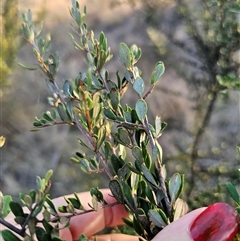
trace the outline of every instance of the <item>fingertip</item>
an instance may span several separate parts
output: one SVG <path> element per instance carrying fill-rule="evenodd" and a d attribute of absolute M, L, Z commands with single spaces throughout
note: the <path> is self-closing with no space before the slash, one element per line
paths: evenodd
<path fill-rule="evenodd" d="M 91 237 L 90 236 L 89 241 L 95 241 L 93 240 L 102 241 L 121 241 L 119 240 L 124 241 L 139 241 L 139 237 L 138 236 L 134 236 L 122 234 L 103 234 L 105 235 L 100 235 Z"/>
<path fill-rule="evenodd" d="M 206 208 L 199 208 L 189 213 L 177 220 L 167 226 L 160 232 L 156 235 L 152 241 L 163 241 L 161 240 L 168 241 L 177 241 L 181 240 L 188 241 L 193 241 L 190 234 L 190 227 L 192 223 Z"/>
<path fill-rule="evenodd" d="M 126 210 L 122 204 L 117 204 L 111 207 L 104 208 L 105 226 L 115 226 L 124 224 L 122 220 L 122 218 L 127 218 L 128 216 L 128 214 Z M 112 195 L 109 189 L 103 191 L 104 198 L 107 203 L 111 204 L 116 202 L 116 200 Z"/>
<path fill-rule="evenodd" d="M 59 232 L 59 234 L 60 238 L 65 240 L 66 241 L 73 241 L 72 235 L 69 229 L 68 228 L 66 229 L 61 229 Z"/>

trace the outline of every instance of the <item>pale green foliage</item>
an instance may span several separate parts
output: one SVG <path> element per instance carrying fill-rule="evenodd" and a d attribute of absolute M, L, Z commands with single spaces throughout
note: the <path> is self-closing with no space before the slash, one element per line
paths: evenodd
<path fill-rule="evenodd" d="M 0 59 L 0 71 L 1 75 L 0 84 L 0 89 L 5 85 L 9 84 L 8 79 L 9 76 L 15 60 L 15 56 L 17 49 L 17 45 L 16 36 L 18 35 L 18 31 L 19 29 L 17 11 L 18 1 L 16 0 L 6 0 L 1 3 L 2 7 L 3 5 L 2 13 L 0 17 L 1 33 L 0 32 L 1 37 L 0 52 L 1 52 Z"/>
<path fill-rule="evenodd" d="M 25 213 L 19 203 L 10 201 L 9 206 L 12 212 L 16 217 L 15 221 L 22 226 L 22 229 L 11 229 L 26 240 L 33 241 L 35 233 L 37 240 L 58 240 L 58 226 L 68 227 L 72 216 L 78 215 L 120 203 L 126 206 L 130 213 L 132 218 L 125 221 L 132 233 L 137 234 L 149 240 L 153 238 L 164 226 L 173 221 L 175 211 L 174 206 L 183 188 L 183 175 L 177 174 L 167 181 L 165 175 L 166 171 L 162 163 L 162 150 L 158 140 L 167 124 L 161 122 L 160 116 L 156 118 L 155 127 L 148 122 L 148 104 L 146 99 L 151 93 L 165 70 L 164 64 L 159 61 L 156 65 L 155 69 L 151 76 L 151 85 L 146 91 L 144 81 L 141 76 L 141 72 L 136 65 L 142 54 L 141 49 L 134 45 L 129 47 L 124 43 L 119 44 L 119 58 L 126 70 L 122 75 L 117 71 L 116 76 L 112 81 L 109 77 L 109 73 L 103 67 L 112 57 L 105 35 L 102 31 L 96 41 L 93 31 L 89 31 L 85 22 L 86 10 L 82 13 L 78 2 L 73 0 L 70 14 L 76 22 L 71 25 L 76 36 L 70 35 L 71 40 L 76 50 L 85 52 L 88 63 L 88 69 L 84 72 L 80 71 L 77 77 L 71 77 L 65 81 L 61 90 L 58 85 L 58 69 L 60 61 L 58 53 L 49 53 L 51 49 L 51 39 L 47 34 L 46 38 L 41 37 L 41 31 L 36 28 L 32 21 L 32 14 L 30 10 L 26 13 L 19 13 L 22 20 L 22 32 L 25 39 L 32 46 L 37 62 L 37 68 L 45 74 L 47 87 L 54 95 L 48 99 L 52 108 L 42 114 L 40 118 L 36 117 L 33 124 L 36 130 L 50 126 L 65 124 L 73 126 L 79 133 L 78 142 L 89 151 L 86 155 L 79 150 L 71 160 L 78 163 L 83 171 L 90 174 L 104 172 L 109 176 L 109 187 L 117 202 L 113 204 L 109 204 L 104 200 L 103 195 L 97 188 L 91 188 L 92 203 L 88 205 L 91 209 L 85 210 L 76 193 L 73 198 L 66 198 L 66 205 L 59 207 L 58 211 L 71 214 L 66 217 L 60 217 L 48 194 L 51 185 L 50 178 L 52 174 L 51 169 L 43 178 L 37 177 L 37 190 L 31 190 L 27 195 L 20 194 L 21 203 L 29 210 L 29 214 Z M 136 93 L 138 99 L 133 107 L 122 105 L 121 98 L 129 85 L 133 85 L 133 89 Z M 2 234 L 5 240 L 16 239 L 13 233 L 4 230 Z M 134 162 L 128 162 L 126 147 L 133 151 Z M 36 215 L 42 212 L 44 218 L 41 222 Z M 23 68 L 31 70 L 36 69 L 20 64 Z M 86 236 L 82 235 L 79 240 L 86 240 Z M 4 207 L 1 212 L 6 213 Z M 2 200 L 8 197 L 3 195 Z M 38 225 L 43 223 L 43 228 Z"/>

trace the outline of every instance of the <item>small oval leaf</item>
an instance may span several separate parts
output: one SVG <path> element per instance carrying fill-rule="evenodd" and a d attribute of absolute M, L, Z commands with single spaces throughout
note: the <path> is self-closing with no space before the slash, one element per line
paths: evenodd
<path fill-rule="evenodd" d="M 2 231 L 1 232 L 1 236 L 3 237 L 4 241 L 21 241 L 19 238 L 10 231 L 8 230 L 4 230 Z"/>
<path fill-rule="evenodd" d="M 171 178 L 169 181 L 169 193 L 171 200 L 172 205 L 176 200 L 180 194 L 182 189 L 182 179 L 180 174 L 179 173 L 175 173 Z"/>
<path fill-rule="evenodd" d="M 227 191 L 228 191 L 230 195 L 237 204 L 240 204 L 240 197 L 235 187 L 232 183 L 228 182 L 226 184 Z"/>
<path fill-rule="evenodd" d="M 139 161 L 142 162 L 143 158 L 142 150 L 137 146 L 134 146 L 132 150 L 132 153 L 135 158 Z"/>
<path fill-rule="evenodd" d="M 166 226 L 167 224 L 163 219 L 160 214 L 159 214 L 157 210 L 149 210 L 148 214 L 149 216 L 150 221 L 152 221 L 157 227 L 162 228 Z"/>
<path fill-rule="evenodd" d="M 10 201 L 10 206 L 11 210 L 15 216 L 17 216 L 24 217 L 24 213 L 22 208 L 19 203 L 12 201 L 11 203 Z"/>
<path fill-rule="evenodd" d="M 128 47 L 125 43 L 120 43 L 119 48 L 119 56 L 120 60 L 124 67 L 129 68 L 131 65 L 131 60 L 130 51 Z"/>
<path fill-rule="evenodd" d="M 123 204 L 124 203 L 124 199 L 123 192 L 122 188 L 118 180 L 114 179 L 109 182 L 109 187 L 113 195 L 116 199 L 118 202 Z"/>
<path fill-rule="evenodd" d="M 123 145 L 127 146 L 131 145 L 131 141 L 129 135 L 129 134 L 126 129 L 122 128 L 119 128 L 118 132 L 118 136 Z"/>
<path fill-rule="evenodd" d="M 147 106 L 147 102 L 146 104 L 145 100 L 141 99 L 139 99 L 136 104 L 135 107 L 136 112 L 138 117 L 141 121 L 143 121 L 147 113 L 148 108 Z"/>
<path fill-rule="evenodd" d="M 105 116 L 110 119 L 112 120 L 116 120 L 116 116 L 111 110 L 107 109 L 106 109 L 103 111 Z"/>
<path fill-rule="evenodd" d="M 151 82 L 151 84 L 155 84 L 160 78 L 163 74 L 165 70 L 165 67 L 163 62 L 159 61 L 160 62 L 157 62 L 155 69 L 155 70 L 152 75 Z"/>
<path fill-rule="evenodd" d="M 137 77 L 133 84 L 133 87 L 136 92 L 137 92 L 141 97 L 144 91 L 144 82 L 142 78 L 141 77 Z"/>

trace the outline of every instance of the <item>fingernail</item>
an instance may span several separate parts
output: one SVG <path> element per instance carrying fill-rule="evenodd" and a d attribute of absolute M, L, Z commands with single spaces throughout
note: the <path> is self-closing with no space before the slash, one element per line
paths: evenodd
<path fill-rule="evenodd" d="M 211 205 L 202 212 L 193 222 L 190 227 L 190 233 L 194 241 L 232 241 L 238 232 L 238 216 L 234 208 L 229 205 L 225 203 L 216 203 Z"/>

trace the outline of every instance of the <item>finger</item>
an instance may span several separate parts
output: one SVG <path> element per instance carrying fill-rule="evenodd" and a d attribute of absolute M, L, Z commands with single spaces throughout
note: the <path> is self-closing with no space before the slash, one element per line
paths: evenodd
<path fill-rule="evenodd" d="M 92 237 L 89 238 L 89 241 L 95 241 L 93 240 L 100 241 L 139 241 L 139 237 L 138 236 L 134 236 L 122 234 L 107 234 L 105 235 L 100 235 Z"/>
<path fill-rule="evenodd" d="M 71 218 L 70 225 L 69 230 L 66 230 L 61 231 L 61 237 L 65 237 L 66 240 L 71 240 L 69 232 L 70 231 L 73 240 L 78 238 L 82 234 L 89 236 L 93 235 L 108 226 L 115 226 L 123 224 L 122 217 L 127 217 L 128 215 L 126 211 L 122 205 L 116 205 L 114 206 L 101 209 L 96 212 L 93 212 L 77 216 Z M 89 192 L 79 193 L 79 198 L 84 208 L 88 209 L 88 203 L 91 203 L 92 198 Z M 107 188 L 103 190 L 101 190 L 105 199 L 107 203 L 112 203 L 116 201 L 113 197 L 109 196 L 110 192 Z M 56 207 L 62 205 L 66 204 L 62 197 L 55 200 L 54 201 Z"/>
<path fill-rule="evenodd" d="M 181 218 L 177 220 L 169 225 L 156 235 L 152 241 L 177 241 L 181 240 L 188 241 L 193 241 L 190 235 L 189 228 L 191 224 L 196 218 L 199 214 L 205 210 L 205 208 L 199 208 L 187 214 Z"/>
<path fill-rule="evenodd" d="M 61 229 L 59 232 L 59 237 L 64 240 L 67 241 L 73 241 L 72 235 L 69 229 L 67 228 L 65 229 Z"/>

